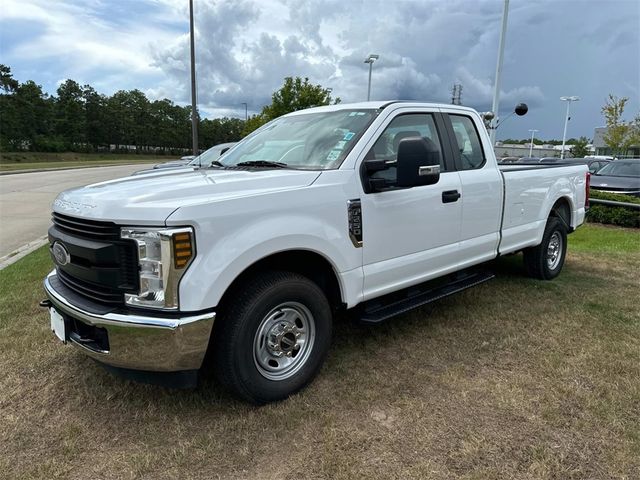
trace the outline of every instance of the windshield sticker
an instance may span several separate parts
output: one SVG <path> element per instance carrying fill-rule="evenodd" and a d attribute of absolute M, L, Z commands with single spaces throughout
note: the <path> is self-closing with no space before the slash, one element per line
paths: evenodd
<path fill-rule="evenodd" d="M 340 155 L 341 151 L 342 150 L 333 150 L 331 151 L 330 151 L 327 157 L 327 161 L 334 161 L 338 159 Z"/>
<path fill-rule="evenodd" d="M 341 150 L 345 147 L 347 142 L 343 140 L 344 141 L 342 141 L 337 142 L 333 149 L 337 149 Z"/>
<path fill-rule="evenodd" d="M 351 140 L 355 135 L 355 133 L 353 132 L 347 132 L 344 136 L 344 140 L 347 141 Z"/>

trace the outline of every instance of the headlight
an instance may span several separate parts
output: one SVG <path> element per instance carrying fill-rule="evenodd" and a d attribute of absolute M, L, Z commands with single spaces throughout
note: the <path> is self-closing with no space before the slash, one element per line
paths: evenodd
<path fill-rule="evenodd" d="M 128 228 L 121 228 L 121 238 L 135 240 L 138 246 L 139 268 L 139 279 L 140 289 L 138 294 L 125 294 L 125 303 L 133 306 L 166 309 L 177 309 L 179 305 L 178 292 L 179 281 L 195 254 L 195 243 L 193 229 L 189 227 L 181 228 L 158 229 L 148 228 Z"/>

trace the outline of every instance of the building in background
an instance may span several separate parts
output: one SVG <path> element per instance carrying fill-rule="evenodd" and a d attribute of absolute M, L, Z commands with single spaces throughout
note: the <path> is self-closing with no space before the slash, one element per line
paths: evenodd
<path fill-rule="evenodd" d="M 607 131 L 607 127 L 596 127 L 594 131 L 593 144 L 595 150 L 595 154 L 601 156 L 612 156 L 612 150 L 607 146 L 605 142 L 604 137 Z M 623 154 L 616 156 L 620 158 L 640 157 L 640 145 L 633 145 Z"/>
<path fill-rule="evenodd" d="M 495 154 L 498 159 L 506 157 L 529 157 L 531 143 L 517 144 L 507 144 L 497 141 L 494 147 Z M 547 157 L 561 157 L 562 145 L 552 145 L 548 144 L 544 145 L 534 145 L 532 150 L 531 148 L 531 156 L 540 158 Z M 570 152 L 573 145 L 567 144 L 565 147 L 565 158 L 571 158 L 572 156 Z M 594 150 L 592 145 L 586 145 L 592 154 Z"/>

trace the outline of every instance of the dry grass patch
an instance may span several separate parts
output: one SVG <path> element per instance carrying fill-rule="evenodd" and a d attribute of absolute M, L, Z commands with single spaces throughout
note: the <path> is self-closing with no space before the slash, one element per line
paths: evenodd
<path fill-rule="evenodd" d="M 498 279 L 376 327 L 356 326 L 344 317 L 337 322 L 331 354 L 318 379 L 307 390 L 279 404 L 257 408 L 235 401 L 208 379 L 195 391 L 176 391 L 126 382 L 112 376 L 72 348 L 58 344 L 49 331 L 47 315 L 36 306 L 42 295 L 39 282 L 51 266 L 43 249 L 0 272 L 0 446 L 0 477 L 12 478 L 229 478 L 233 479 L 310 478 L 342 479 L 375 478 L 461 478 L 465 479 L 518 478 L 640 478 L 640 312 L 637 304 L 640 266 L 640 235 L 637 231 L 587 226 L 570 238 L 570 257 L 562 275 L 553 282 L 539 282 L 523 278 L 519 255 L 503 259 L 495 264 Z"/>

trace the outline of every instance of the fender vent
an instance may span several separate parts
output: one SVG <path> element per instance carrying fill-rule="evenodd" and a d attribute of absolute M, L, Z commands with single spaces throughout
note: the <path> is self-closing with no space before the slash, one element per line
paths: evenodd
<path fill-rule="evenodd" d="M 350 239 L 356 248 L 361 248 L 363 244 L 362 223 L 362 218 L 361 203 L 360 199 L 352 199 L 347 202 L 348 206 L 348 226 Z"/>

